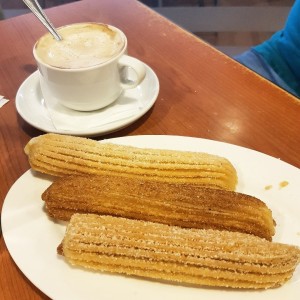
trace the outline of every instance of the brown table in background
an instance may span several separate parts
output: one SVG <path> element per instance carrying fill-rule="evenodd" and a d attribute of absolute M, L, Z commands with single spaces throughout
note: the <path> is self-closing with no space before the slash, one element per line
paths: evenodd
<path fill-rule="evenodd" d="M 99 137 L 97 139 L 131 135 L 177 135 L 198 137 L 230 143 L 257 150 L 280 159 L 300 168 L 300 101 L 282 90 L 248 70 L 200 40 L 134 0 L 86 0 L 50 9 L 46 12 L 56 26 L 77 22 L 94 21 L 112 24 L 125 32 L 129 42 L 129 54 L 138 58 L 148 64 L 158 75 L 160 82 L 160 92 L 153 108 L 137 122 L 126 128 L 113 134 Z M 1 208 L 7 192 L 17 178 L 30 168 L 23 149 L 29 139 L 42 133 L 24 122 L 17 114 L 14 101 L 16 93 L 20 85 L 36 68 L 32 53 L 33 43 L 46 31 L 32 14 L 29 14 L 0 22 L 0 94 L 12 100 L 0 109 L 0 202 Z M 1 235 L 0 246 L 0 299 L 47 299 L 47 297 L 28 281 L 11 259 Z"/>

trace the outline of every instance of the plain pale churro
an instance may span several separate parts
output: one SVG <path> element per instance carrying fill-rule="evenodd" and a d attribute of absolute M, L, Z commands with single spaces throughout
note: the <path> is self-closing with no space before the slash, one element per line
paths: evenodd
<path fill-rule="evenodd" d="M 119 145 L 110 143 L 102 143 L 89 139 L 84 138 L 54 134 L 47 134 L 31 139 L 25 148 L 25 152 L 28 156 L 31 167 L 35 170 L 45 173 L 57 176 L 61 176 L 79 174 L 116 175 L 134 178 L 142 178 L 146 180 L 159 181 L 177 183 L 188 183 L 202 185 L 208 187 L 231 190 L 235 190 L 237 182 L 237 174 L 235 169 L 231 163 L 225 158 L 207 153 L 169 150 L 150 149 Z"/>

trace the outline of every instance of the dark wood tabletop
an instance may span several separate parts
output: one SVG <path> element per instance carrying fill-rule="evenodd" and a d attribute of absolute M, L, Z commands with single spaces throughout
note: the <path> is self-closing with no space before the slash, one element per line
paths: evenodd
<path fill-rule="evenodd" d="M 137 1 L 131 0 L 85 0 L 49 9 L 47 14 L 56 26 L 79 22 L 92 21 L 110 24 L 120 28 L 128 37 L 128 53 L 143 61 L 153 69 L 159 78 L 160 90 L 156 103 L 146 114 L 133 124 L 110 135 L 93 137 L 97 139 L 133 135 L 174 135 L 198 137 L 229 143 L 260 151 L 300 168 L 300 100 L 255 74 L 193 35 L 182 29 Z M 0 203 L 1 207 L 8 191 L 13 184 L 30 166 L 23 150 L 26 143 L 33 137 L 44 133 L 24 122 L 15 109 L 15 98 L 18 88 L 25 79 L 37 69 L 32 53 L 34 42 L 47 31 L 31 13 L 0 22 L 0 94 L 11 101 L 0 109 Z M 48 299 L 22 273 L 12 260 L 1 235 L 0 248 L 0 299 Z"/>

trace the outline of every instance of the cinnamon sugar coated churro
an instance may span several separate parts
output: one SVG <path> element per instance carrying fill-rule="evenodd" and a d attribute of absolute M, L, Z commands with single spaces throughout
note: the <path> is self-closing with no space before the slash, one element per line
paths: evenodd
<path fill-rule="evenodd" d="M 149 149 L 105 143 L 101 143 L 87 138 L 69 136 L 54 134 L 45 134 L 30 140 L 26 146 L 25 151 L 28 156 L 31 167 L 35 170 L 45 173 L 57 176 L 62 176 L 76 174 L 95 174 L 102 175 L 108 174 L 124 176 L 130 178 L 138 178 L 142 177 L 147 180 L 177 183 L 185 183 L 196 184 L 216 188 L 231 190 L 235 189 L 237 182 L 237 174 L 235 168 L 226 158 L 206 153 L 169 150 Z"/>
<path fill-rule="evenodd" d="M 283 284 L 292 277 L 294 271 L 300 260 L 300 251 L 298 247 L 277 243 L 273 243 L 251 235 L 227 231 L 188 229 L 143 221 L 107 216 L 101 216 L 90 214 L 76 214 L 72 216 L 59 251 L 70 264 L 100 271 L 119 273 L 191 284 L 211 286 L 253 289 L 261 289 L 277 287 Z"/>
<path fill-rule="evenodd" d="M 256 235 L 266 239 L 271 240 L 275 232 L 271 211 L 263 202 L 256 198 L 248 195 L 226 190 L 205 188 L 201 186 L 158 182 L 120 176 L 73 175 L 59 178 L 43 193 L 42 198 L 45 202 L 47 213 L 52 217 L 56 219 L 68 220 L 75 212 L 105 214 L 161 223 L 193 228 L 204 228 L 224 230 L 243 232 Z"/>

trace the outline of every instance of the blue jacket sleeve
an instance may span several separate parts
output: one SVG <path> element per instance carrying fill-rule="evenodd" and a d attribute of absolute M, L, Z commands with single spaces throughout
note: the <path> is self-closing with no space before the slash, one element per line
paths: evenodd
<path fill-rule="evenodd" d="M 253 48 L 256 52 L 260 54 L 282 79 L 300 95 L 300 0 L 296 0 L 289 14 L 284 28 L 280 31 L 274 34 L 270 39 L 259 45 Z"/>

